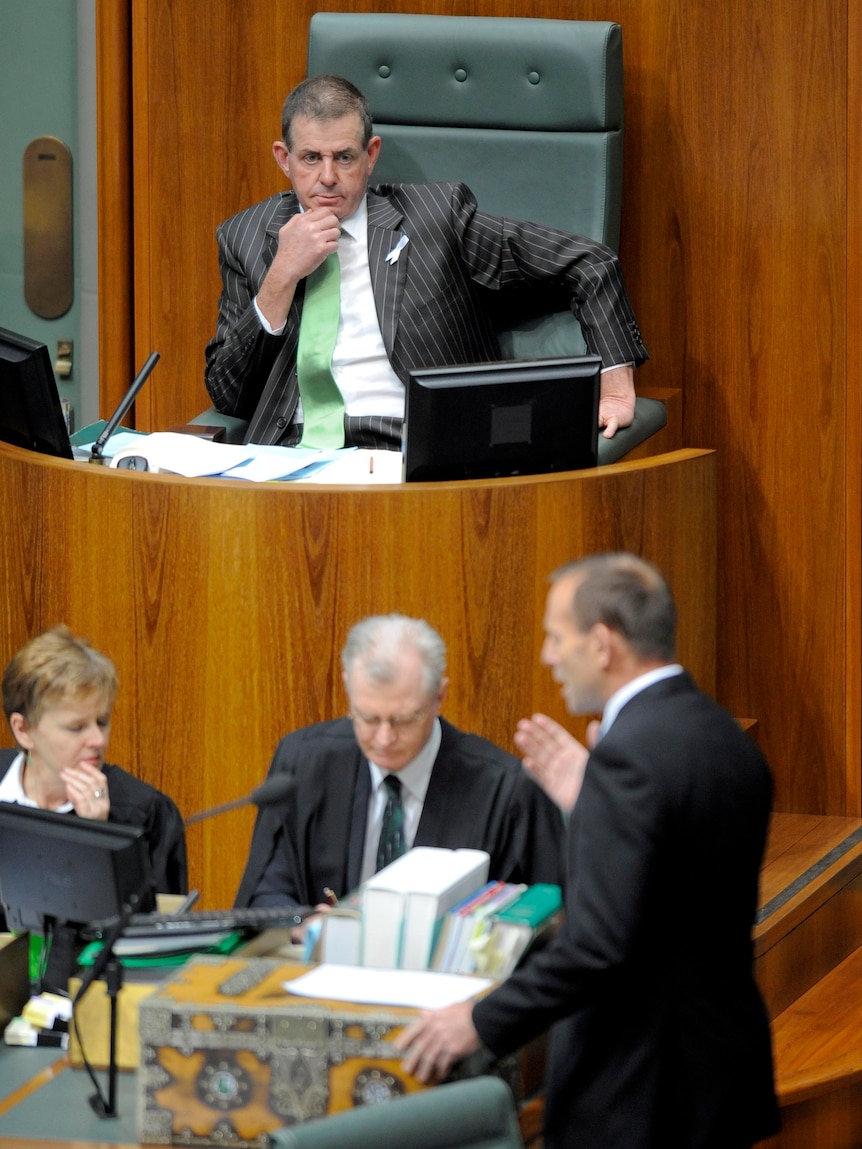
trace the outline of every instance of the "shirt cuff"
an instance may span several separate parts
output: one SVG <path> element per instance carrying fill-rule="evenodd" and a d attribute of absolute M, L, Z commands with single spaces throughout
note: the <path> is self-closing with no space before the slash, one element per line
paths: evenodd
<path fill-rule="evenodd" d="M 623 363 L 617 364 L 601 368 L 601 374 L 623 367 L 634 367 L 634 362 L 632 361 Z"/>
<path fill-rule="evenodd" d="M 286 326 L 286 318 L 282 325 L 278 328 L 273 328 L 264 316 L 258 305 L 256 296 L 253 300 L 253 305 L 260 322 L 265 331 L 272 335 L 277 336 L 283 334 Z"/>

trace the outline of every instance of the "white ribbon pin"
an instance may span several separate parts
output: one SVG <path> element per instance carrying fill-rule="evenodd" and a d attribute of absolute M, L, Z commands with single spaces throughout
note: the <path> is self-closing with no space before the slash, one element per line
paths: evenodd
<path fill-rule="evenodd" d="M 398 260 L 401 252 L 406 246 L 408 242 L 408 237 L 402 234 L 397 243 L 390 251 L 385 258 L 385 261 L 390 264 L 395 264 Z"/>

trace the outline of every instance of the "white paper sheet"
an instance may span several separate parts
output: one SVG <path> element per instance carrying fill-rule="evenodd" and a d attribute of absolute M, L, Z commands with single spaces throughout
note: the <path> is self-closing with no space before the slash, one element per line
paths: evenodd
<path fill-rule="evenodd" d="M 337 457 L 328 462 L 322 470 L 296 475 L 295 482 L 307 483 L 357 485 L 402 484 L 402 454 L 398 451 L 359 449 L 346 449 L 337 453 Z"/>
<path fill-rule="evenodd" d="M 121 458 L 131 455 L 143 456 L 148 462 L 151 470 L 162 470 L 187 477 L 215 476 L 251 457 L 253 453 L 247 447 L 216 443 L 193 436 L 174 432 L 156 432 L 135 442 L 132 446 L 114 452 L 111 466 L 115 467 Z"/>
<path fill-rule="evenodd" d="M 413 971 L 323 964 L 285 984 L 283 988 L 289 993 L 301 996 L 347 1001 L 365 1004 L 395 1005 L 427 1009 L 435 1009 L 470 999 L 493 984 L 490 979 L 447 974 L 430 971 Z"/>

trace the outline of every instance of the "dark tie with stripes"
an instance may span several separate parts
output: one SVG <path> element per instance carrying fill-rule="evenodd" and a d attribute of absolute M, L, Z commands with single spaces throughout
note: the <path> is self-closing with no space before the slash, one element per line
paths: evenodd
<path fill-rule="evenodd" d="M 378 846 L 376 866 L 378 871 L 405 853 L 404 826 L 404 817 L 401 792 L 402 784 L 397 776 L 390 774 L 385 777 L 384 782 L 387 792 L 387 799 L 382 821 Z"/>

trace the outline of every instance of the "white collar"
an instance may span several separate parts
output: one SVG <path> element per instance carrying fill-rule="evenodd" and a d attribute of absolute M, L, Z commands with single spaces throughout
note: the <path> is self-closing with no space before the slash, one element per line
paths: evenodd
<path fill-rule="evenodd" d="M 639 693 L 658 682 L 684 672 L 683 666 L 676 663 L 664 665 L 644 673 L 626 683 L 611 695 L 604 707 L 599 733 L 599 739 L 607 733 L 623 706 Z"/>

